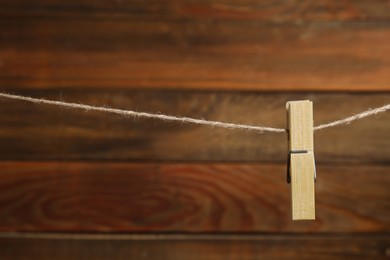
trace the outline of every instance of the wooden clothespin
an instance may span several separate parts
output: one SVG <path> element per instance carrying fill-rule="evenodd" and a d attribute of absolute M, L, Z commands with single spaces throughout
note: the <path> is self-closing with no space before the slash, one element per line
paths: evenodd
<path fill-rule="evenodd" d="M 287 181 L 291 183 L 292 205 L 292 220 L 306 220 L 315 219 L 315 183 L 316 173 L 313 148 L 313 106 L 311 101 L 305 100 L 303 101 L 293 101 L 287 102 L 286 106 L 288 114 L 288 140 L 289 145 Z"/>

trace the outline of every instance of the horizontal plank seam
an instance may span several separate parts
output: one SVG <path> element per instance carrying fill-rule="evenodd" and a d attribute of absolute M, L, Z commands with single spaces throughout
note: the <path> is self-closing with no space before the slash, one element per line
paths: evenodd
<path fill-rule="evenodd" d="M 63 239 L 70 240 L 139 240 L 143 241 L 158 240 L 250 240 L 254 241 L 269 240 L 280 240 L 281 238 L 290 239 L 339 239 L 346 238 L 354 240 L 365 239 L 369 237 L 390 240 L 390 233 L 384 232 L 376 233 L 372 232 L 356 233 L 320 233 L 312 234 L 290 233 L 253 233 L 255 232 L 247 233 L 217 233 L 213 234 L 207 233 L 161 233 L 147 234 L 143 233 L 125 234 L 117 234 L 107 233 L 109 234 L 97 233 L 74 234 L 68 233 L 51 233 L 15 232 L 0 232 L 0 238 L 44 239 L 55 239 L 59 240 Z"/>

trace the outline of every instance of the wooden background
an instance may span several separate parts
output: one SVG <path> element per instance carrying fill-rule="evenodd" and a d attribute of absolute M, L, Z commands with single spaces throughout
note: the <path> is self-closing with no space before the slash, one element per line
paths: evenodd
<path fill-rule="evenodd" d="M 315 151 L 317 166 L 316 199 L 317 221 L 291 222 L 290 188 L 286 182 L 287 135 L 222 129 L 123 117 L 101 113 L 72 110 L 0 99 L 0 259 L 340 259 L 385 259 L 390 257 L 390 114 L 375 116 L 346 126 L 319 131 L 315 135 Z M 286 126 L 285 102 L 289 100 L 309 99 L 313 101 L 316 126 L 390 102 L 390 2 L 381 0 L 310 1 L 190 0 L 130 1 L 0 0 L 0 91 L 67 101 L 241 123 L 279 127 Z"/>

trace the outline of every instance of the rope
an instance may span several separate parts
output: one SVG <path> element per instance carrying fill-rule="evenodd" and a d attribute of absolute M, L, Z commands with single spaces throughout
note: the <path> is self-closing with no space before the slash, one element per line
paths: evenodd
<path fill-rule="evenodd" d="M 170 115 L 156 113 L 138 112 L 136 111 L 94 106 L 83 104 L 49 100 L 41 98 L 32 98 L 32 97 L 16 95 L 4 93 L 0 93 L 0 97 L 16 100 L 20 100 L 40 104 L 45 104 L 77 109 L 83 109 L 87 111 L 96 111 L 117 114 L 124 116 L 130 116 L 142 118 L 150 118 L 159 119 L 165 121 L 175 121 L 185 123 L 189 123 L 201 125 L 205 125 L 230 129 L 237 129 L 250 130 L 262 132 L 269 132 L 280 133 L 287 132 L 287 130 L 282 128 L 277 128 L 261 126 L 257 126 L 242 124 L 229 123 L 217 121 L 213 121 L 202 119 L 198 119 L 187 117 L 181 117 Z M 354 121 L 374 115 L 385 112 L 390 109 L 390 104 L 386 105 L 359 113 L 346 118 L 314 127 L 314 130 L 318 130 L 348 124 Z"/>

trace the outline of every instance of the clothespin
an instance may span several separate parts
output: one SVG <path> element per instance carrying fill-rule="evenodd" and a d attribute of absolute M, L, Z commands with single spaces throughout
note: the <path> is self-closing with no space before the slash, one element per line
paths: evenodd
<path fill-rule="evenodd" d="M 316 173 L 313 148 L 313 106 L 311 101 L 305 100 L 303 101 L 291 101 L 286 103 L 288 123 L 288 137 L 289 149 L 288 160 L 287 179 L 288 183 L 291 183 L 292 205 L 292 220 L 306 220 L 315 219 L 315 183 Z"/>

